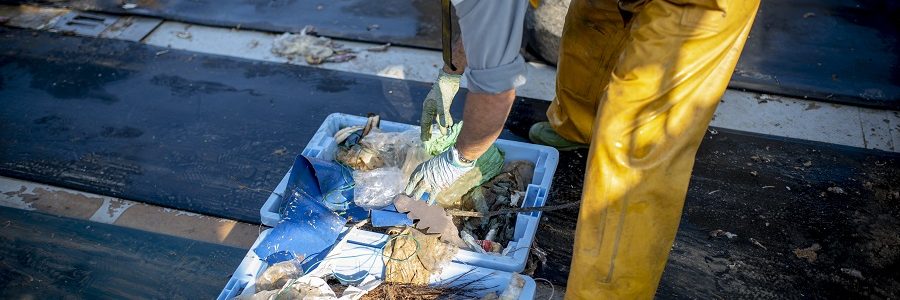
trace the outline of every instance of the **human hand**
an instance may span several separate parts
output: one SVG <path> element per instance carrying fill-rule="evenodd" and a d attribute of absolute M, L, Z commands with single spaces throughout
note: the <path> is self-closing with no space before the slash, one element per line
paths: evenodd
<path fill-rule="evenodd" d="M 453 120 L 449 110 L 453 100 L 459 89 L 461 75 L 456 75 L 447 73 L 441 70 L 438 77 L 430 91 L 423 102 L 423 110 L 420 122 L 421 132 L 421 140 L 426 141 L 431 139 L 431 132 L 433 125 L 437 124 L 439 129 L 442 134 L 446 134 L 449 129 L 453 124 Z"/>
<path fill-rule="evenodd" d="M 463 161 L 455 147 L 451 148 L 440 154 L 424 162 L 417 167 L 412 174 L 404 193 L 419 201 L 427 191 L 429 195 L 428 203 L 433 204 L 437 198 L 437 194 L 448 188 L 466 173 L 475 167 L 474 161 L 467 163 Z"/>

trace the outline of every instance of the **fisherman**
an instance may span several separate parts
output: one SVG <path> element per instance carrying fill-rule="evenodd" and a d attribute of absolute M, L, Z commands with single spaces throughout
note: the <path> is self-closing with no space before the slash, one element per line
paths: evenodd
<path fill-rule="evenodd" d="M 590 147 L 566 296 L 571 299 L 648 299 L 654 296 L 677 230 L 696 152 L 739 58 L 759 5 L 759 0 L 572 0 L 565 22 L 560 49 L 556 95 L 547 112 L 549 122 L 534 123 L 528 134 L 532 141 L 565 150 Z M 423 128 L 431 128 L 432 123 L 447 131 L 451 123 L 449 108 L 464 69 L 468 82 L 462 128 L 455 146 L 420 165 L 408 185 L 406 193 L 421 198 L 424 192 L 434 196 L 460 178 L 499 136 L 515 99 L 515 89 L 525 83 L 525 62 L 519 52 L 527 3 L 523 0 L 452 0 L 459 22 L 465 58 L 458 51 L 455 72 L 448 65 L 444 67 L 423 105 Z"/>

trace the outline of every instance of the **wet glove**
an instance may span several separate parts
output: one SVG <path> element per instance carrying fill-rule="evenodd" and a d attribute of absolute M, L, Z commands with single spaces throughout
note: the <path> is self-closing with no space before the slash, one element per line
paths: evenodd
<path fill-rule="evenodd" d="M 431 90 L 427 95 L 423 103 L 423 111 L 420 122 L 421 130 L 421 140 L 424 141 L 430 140 L 431 136 L 431 129 L 434 124 L 437 124 L 441 134 L 445 135 L 453 123 L 452 117 L 449 111 L 451 105 L 454 97 L 459 89 L 461 75 L 448 74 L 441 69 L 438 77 Z"/>
<path fill-rule="evenodd" d="M 433 204 L 437 198 L 437 195 L 451 186 L 454 182 L 458 180 L 466 173 L 475 167 L 475 161 L 464 162 L 459 153 L 454 146 L 449 149 L 430 159 L 419 165 L 410 176 L 410 180 L 405 190 L 405 194 L 410 196 L 417 200 L 421 199 L 426 191 L 429 195 L 428 203 Z"/>

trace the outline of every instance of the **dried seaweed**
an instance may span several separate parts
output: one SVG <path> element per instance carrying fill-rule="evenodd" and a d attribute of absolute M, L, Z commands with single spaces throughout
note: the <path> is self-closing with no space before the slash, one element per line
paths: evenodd
<path fill-rule="evenodd" d="M 460 275 L 453 279 L 437 285 L 427 285 L 404 283 L 384 282 L 376 288 L 370 291 L 363 296 L 360 300 L 422 300 L 445 299 L 480 299 L 479 295 L 491 288 L 483 286 L 482 282 L 487 276 L 471 279 L 464 282 L 460 282 L 460 278 L 468 278 L 472 271 L 472 269 Z"/>
<path fill-rule="evenodd" d="M 387 299 L 406 300 L 425 300 L 438 299 L 446 293 L 443 288 L 437 287 L 433 287 L 426 285 L 422 285 L 399 283 L 390 283 L 386 282 L 364 295 L 360 300 L 383 300 Z"/>

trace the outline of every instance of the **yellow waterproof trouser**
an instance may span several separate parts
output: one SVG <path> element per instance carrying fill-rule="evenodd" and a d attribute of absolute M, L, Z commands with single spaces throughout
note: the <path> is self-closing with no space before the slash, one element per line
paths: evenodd
<path fill-rule="evenodd" d="M 636 9 L 629 24 L 625 25 L 615 0 L 573 0 L 565 21 L 558 69 L 557 96 L 548 111 L 550 122 L 560 135 L 572 141 L 591 144 L 566 297 L 570 299 L 648 299 L 654 296 L 677 230 L 696 152 L 738 60 L 759 5 L 759 0 L 652 0 Z"/>

